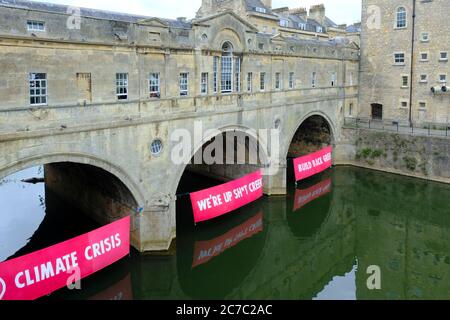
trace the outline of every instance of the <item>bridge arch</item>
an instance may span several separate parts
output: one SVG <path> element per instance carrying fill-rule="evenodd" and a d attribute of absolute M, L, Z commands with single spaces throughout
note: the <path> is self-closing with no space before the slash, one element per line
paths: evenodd
<path fill-rule="evenodd" d="M 298 121 L 296 126 L 292 127 L 288 132 L 287 137 L 289 137 L 285 146 L 285 149 L 282 154 L 283 154 L 285 159 L 290 156 L 290 150 L 292 146 L 295 141 L 296 136 L 302 132 L 303 126 L 311 120 L 318 120 L 326 127 L 329 132 L 329 141 L 325 141 L 323 143 L 334 144 L 336 139 L 337 134 L 336 129 L 336 125 L 330 116 L 326 113 L 322 111 L 318 110 L 306 114 Z M 321 146 L 317 146 L 317 150 Z M 295 156 L 299 156 L 299 154 Z"/>
<path fill-rule="evenodd" d="M 143 205 L 143 196 L 138 187 L 130 177 L 118 166 L 93 155 L 78 153 L 44 153 L 22 158 L 0 167 L 0 178 L 8 177 L 17 173 L 21 179 L 29 179 L 32 184 L 42 183 L 42 187 L 38 187 L 39 196 L 43 210 L 36 211 L 34 206 L 32 211 L 24 211 L 29 205 L 15 207 L 11 204 L 5 212 L 11 214 L 17 213 L 20 217 L 30 213 L 36 213 L 32 218 L 35 223 L 39 223 L 37 229 L 26 230 L 26 235 L 22 234 L 25 230 L 19 225 L 13 224 L 11 219 L 6 217 L 1 223 L 5 222 L 11 232 L 17 232 L 18 237 L 27 236 L 29 231 L 34 231 L 33 240 L 21 249 L 17 247 L 21 252 L 26 253 L 40 249 L 68 239 L 67 237 L 79 235 L 75 231 L 84 232 L 91 231 L 85 227 L 96 225 L 104 225 L 126 216 L 131 216 L 133 226 L 138 211 Z M 54 228 L 62 221 L 69 221 L 77 218 L 77 213 L 83 213 L 79 219 L 80 225 L 76 223 L 66 228 Z M 15 197 L 12 203 L 18 200 L 33 203 L 36 195 L 33 191 L 28 198 L 25 193 Z M 44 175 L 32 176 L 32 172 L 23 170 L 44 166 Z M 8 188 L 5 192 L 2 197 L 8 197 Z M 135 232 L 132 227 L 131 233 L 132 239 Z M 132 240 L 134 246 L 138 247 L 136 241 Z M 23 192 L 28 192 L 29 188 L 25 188 Z M 23 185 L 27 180 L 18 183 Z"/>
<path fill-rule="evenodd" d="M 205 136 L 202 141 L 194 145 L 190 153 L 190 159 L 194 158 L 195 155 L 210 141 L 216 137 L 220 134 L 225 134 L 229 132 L 242 133 L 252 139 L 262 151 L 259 155 L 262 156 L 262 163 L 266 164 L 270 163 L 269 160 L 268 144 L 266 139 L 262 136 L 258 136 L 258 133 L 254 130 L 244 126 L 236 125 L 228 125 L 217 129 L 210 133 Z M 170 190 L 172 190 L 172 195 L 176 195 L 179 186 L 183 175 L 187 168 L 188 168 L 189 164 L 185 164 L 179 166 L 176 171 L 175 178 L 172 183 Z"/>
<path fill-rule="evenodd" d="M 46 153 L 20 159 L 0 168 L 0 178 L 5 177 L 25 169 L 37 166 L 40 166 L 55 163 L 69 163 L 85 165 L 89 165 L 101 169 L 114 176 L 126 186 L 137 203 L 140 205 L 144 204 L 144 196 L 137 184 L 120 166 L 115 165 L 110 162 L 89 154 L 77 153 Z"/>

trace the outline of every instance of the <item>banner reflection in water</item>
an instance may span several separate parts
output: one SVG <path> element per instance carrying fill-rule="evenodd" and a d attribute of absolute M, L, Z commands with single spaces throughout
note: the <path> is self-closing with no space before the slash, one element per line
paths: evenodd
<path fill-rule="evenodd" d="M 225 234 L 209 241 L 197 241 L 195 244 L 193 268 L 205 263 L 224 252 L 224 251 L 233 247 L 242 241 L 251 237 L 263 231 L 263 214 L 261 212 L 256 215 L 237 227 L 231 230 Z"/>

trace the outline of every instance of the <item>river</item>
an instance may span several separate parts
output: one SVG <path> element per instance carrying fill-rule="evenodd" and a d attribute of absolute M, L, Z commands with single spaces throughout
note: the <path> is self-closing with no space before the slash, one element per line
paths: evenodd
<path fill-rule="evenodd" d="M 141 255 L 134 251 L 128 257 L 81 282 L 82 290 L 63 289 L 43 299 L 50 300 L 71 299 L 114 300 L 141 299 L 333 299 L 345 300 L 366 299 L 450 299 L 450 186 L 421 180 L 350 167 L 337 167 L 301 183 L 295 189 L 293 181 L 287 197 L 266 197 L 225 217 L 194 227 L 188 197 L 180 196 L 177 206 L 177 238 L 175 247 L 165 255 Z M 42 167 L 36 167 L 17 173 L 0 181 L 0 262 L 38 250 L 95 229 L 98 225 L 46 189 L 43 183 L 32 184 L 21 182 L 24 178 L 43 177 Z M 192 184 L 209 186 L 213 182 L 195 175 L 185 179 L 185 189 Z M 379 270 L 379 288 L 373 288 L 373 270 Z"/>

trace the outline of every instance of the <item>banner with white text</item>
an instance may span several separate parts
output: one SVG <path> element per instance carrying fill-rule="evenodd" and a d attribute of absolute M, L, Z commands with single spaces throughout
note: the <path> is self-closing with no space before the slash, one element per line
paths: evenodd
<path fill-rule="evenodd" d="M 208 189 L 193 193 L 190 196 L 194 214 L 194 219 L 196 223 L 209 220 L 233 211 L 248 204 L 257 200 L 263 196 L 263 180 L 261 170 L 257 172 L 246 176 L 240 179 L 232 181 L 222 185 Z"/>
<path fill-rule="evenodd" d="M 74 283 L 116 262 L 130 253 L 130 216 L 86 234 L 36 252 L 4 262 L 0 264 L 0 300 L 34 300 Z"/>
<path fill-rule="evenodd" d="M 297 181 L 303 180 L 324 171 L 332 166 L 332 147 L 330 146 L 319 151 L 296 159 L 294 161 L 294 168 L 296 180 Z"/>

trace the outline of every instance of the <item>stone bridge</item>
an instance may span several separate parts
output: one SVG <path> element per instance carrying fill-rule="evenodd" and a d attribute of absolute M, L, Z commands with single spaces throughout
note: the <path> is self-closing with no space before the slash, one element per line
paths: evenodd
<path fill-rule="evenodd" d="M 286 186 L 286 157 L 293 137 L 302 123 L 312 115 L 319 115 L 327 121 L 335 137 L 339 136 L 342 117 L 341 110 L 345 96 L 345 88 L 295 90 L 290 93 L 260 93 L 249 95 L 234 94 L 227 96 L 158 101 L 158 103 L 144 102 L 129 103 L 126 107 L 109 104 L 86 107 L 80 106 L 57 108 L 6 110 L 0 112 L 0 178 L 33 166 L 46 165 L 46 183 L 54 189 L 86 211 L 93 214 L 104 223 L 126 214 L 133 213 L 132 245 L 141 250 L 167 250 L 176 234 L 175 208 L 177 188 L 186 166 L 174 164 L 171 159 L 171 134 L 177 129 L 186 129 L 194 135 L 195 122 L 201 122 L 204 132 L 211 130 L 243 132 L 250 129 L 254 130 L 278 128 L 280 139 L 279 159 L 272 159 L 266 166 L 278 169 L 278 174 L 265 177 L 265 193 L 269 195 L 284 194 Z M 155 139 L 161 140 L 164 147 L 161 154 L 153 156 L 150 145 Z M 192 145 L 189 158 L 213 137 L 203 136 L 203 140 L 197 145 Z M 267 158 L 273 151 L 263 137 L 255 137 L 259 145 L 265 146 Z M 222 178 L 232 178 L 239 173 L 222 169 Z"/>

